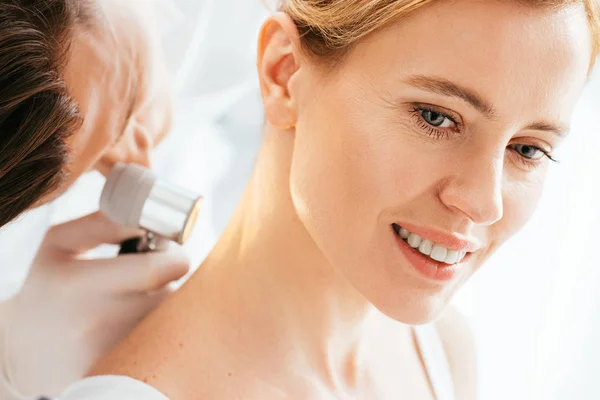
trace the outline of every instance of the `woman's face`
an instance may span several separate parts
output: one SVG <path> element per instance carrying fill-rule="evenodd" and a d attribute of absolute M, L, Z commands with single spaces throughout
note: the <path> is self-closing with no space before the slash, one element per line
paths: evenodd
<path fill-rule="evenodd" d="M 168 75 L 151 9 L 149 1 L 142 7 L 136 1 L 108 0 L 98 0 L 100 14 L 90 27 L 78 27 L 74 32 L 68 61 L 64 76 L 68 89 L 78 105 L 83 116 L 83 124 L 71 138 L 69 144 L 71 159 L 69 167 L 69 179 L 63 190 L 83 173 L 95 168 L 106 174 L 118 162 L 136 163 L 148 166 L 152 148 L 159 142 L 169 128 L 171 109 Z"/>
<path fill-rule="evenodd" d="M 295 142 L 291 173 L 291 193 L 300 217 L 324 255 L 360 293 L 386 314 L 406 323 L 421 323 L 436 317 L 454 293 L 500 245 L 516 232 L 530 219 L 541 193 L 551 158 L 569 130 L 570 117 L 586 80 L 591 56 L 591 41 L 584 7 L 573 7 L 559 11 L 536 10 L 512 2 L 464 1 L 434 2 L 360 43 L 334 72 L 317 73 L 318 68 L 305 59 L 290 82 L 290 92 L 296 108 Z"/>

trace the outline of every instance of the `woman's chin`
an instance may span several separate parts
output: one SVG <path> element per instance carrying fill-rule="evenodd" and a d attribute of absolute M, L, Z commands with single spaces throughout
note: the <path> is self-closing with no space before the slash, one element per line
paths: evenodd
<path fill-rule="evenodd" d="M 392 309 L 378 309 L 383 313 L 392 319 L 403 324 L 410 325 L 421 325 L 430 323 L 434 321 L 439 317 L 446 306 L 446 302 L 431 301 L 428 299 L 422 299 L 421 301 L 417 300 L 408 306 L 402 305 L 398 305 Z"/>
<path fill-rule="evenodd" d="M 353 271 L 346 274 L 346 278 L 361 297 L 388 317 L 398 322 L 410 325 L 420 325 L 435 321 L 451 301 L 454 294 L 464 280 L 462 274 L 449 281 L 438 282 L 427 280 L 416 274 L 407 266 L 380 260 L 379 261 L 370 263 L 369 274 L 361 273 L 357 274 L 351 273 L 357 270 L 364 271 L 363 266 L 359 266 Z M 379 265 L 383 267 L 377 270 L 372 265 Z"/>
<path fill-rule="evenodd" d="M 452 294 L 446 291 L 440 292 L 433 292 L 414 287 L 389 287 L 385 289 L 381 287 L 374 293 L 362 293 L 367 300 L 384 315 L 398 322 L 409 325 L 420 325 L 429 323 L 435 321 L 441 314 L 450 302 Z"/>

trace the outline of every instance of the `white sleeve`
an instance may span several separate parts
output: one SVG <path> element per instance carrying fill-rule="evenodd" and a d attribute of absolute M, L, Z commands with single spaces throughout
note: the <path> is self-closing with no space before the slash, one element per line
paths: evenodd
<path fill-rule="evenodd" d="M 71 385 L 57 400 L 170 400 L 165 396 L 156 389 L 142 382 L 128 377 L 118 376 L 100 376 L 83 379 Z"/>

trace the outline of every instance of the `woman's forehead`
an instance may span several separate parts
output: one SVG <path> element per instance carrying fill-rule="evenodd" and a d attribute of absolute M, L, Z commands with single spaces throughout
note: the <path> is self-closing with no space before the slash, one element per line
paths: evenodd
<path fill-rule="evenodd" d="M 352 54 L 352 61 L 343 67 L 367 72 L 372 79 L 400 84 L 414 76 L 432 76 L 464 86 L 474 88 L 485 95 L 487 100 L 501 110 L 510 111 L 517 107 L 553 114 L 560 119 L 570 111 L 586 82 L 591 54 L 591 38 L 584 7 L 550 11 L 527 7 L 511 2 L 486 2 L 465 0 L 453 2 L 436 2 L 422 8 L 360 44 Z"/>

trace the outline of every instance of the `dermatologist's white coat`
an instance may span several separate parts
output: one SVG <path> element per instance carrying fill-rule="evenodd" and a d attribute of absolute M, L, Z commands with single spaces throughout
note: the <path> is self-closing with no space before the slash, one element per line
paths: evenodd
<path fill-rule="evenodd" d="M 158 400 L 170 400 L 166 396 L 151 386 L 131 378 L 120 376 L 102 376 L 85 379 L 74 384 L 63 394 L 59 400 Z"/>

